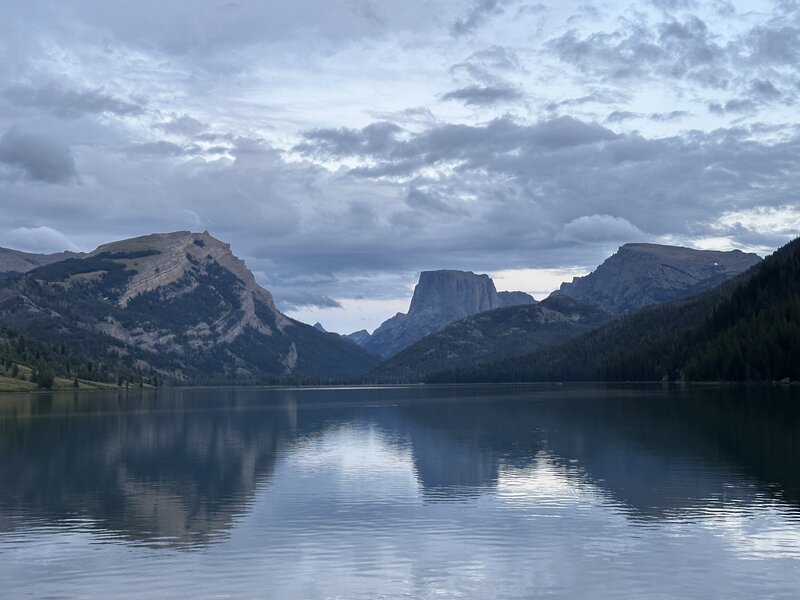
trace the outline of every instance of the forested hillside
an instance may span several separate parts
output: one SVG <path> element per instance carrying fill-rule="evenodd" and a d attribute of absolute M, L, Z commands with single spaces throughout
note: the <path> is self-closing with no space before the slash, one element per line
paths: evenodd
<path fill-rule="evenodd" d="M 647 308 L 617 320 L 565 344 L 521 357 L 463 370 L 437 373 L 426 379 L 431 382 L 571 381 L 601 380 L 622 381 L 692 380 L 697 381 L 759 381 L 789 378 L 800 379 L 800 237 L 737 278 L 715 289 L 689 299 Z"/>

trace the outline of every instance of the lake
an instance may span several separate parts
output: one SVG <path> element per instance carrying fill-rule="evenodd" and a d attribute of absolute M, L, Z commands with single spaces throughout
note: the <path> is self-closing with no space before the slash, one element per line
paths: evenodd
<path fill-rule="evenodd" d="M 797 598 L 800 587 L 800 389 L 786 387 L 529 386 L 326 389 L 220 389 L 0 395 L 0 594 L 4 598 L 262 598 L 288 599 L 463 598 Z"/>

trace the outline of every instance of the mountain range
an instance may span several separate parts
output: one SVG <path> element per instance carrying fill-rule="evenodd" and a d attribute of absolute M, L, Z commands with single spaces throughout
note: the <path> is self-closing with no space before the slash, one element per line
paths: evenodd
<path fill-rule="evenodd" d="M 180 232 L 150 235 L 101 246 L 89 254 L 39 266 L 18 276 L 0 280 L 0 324 L 16 333 L 65 348 L 78 348 L 93 364 L 93 369 L 126 370 L 141 378 L 187 383 L 253 382 L 302 378 L 327 380 L 352 377 L 368 371 L 379 362 L 373 355 L 336 335 L 325 333 L 289 318 L 277 310 L 270 293 L 257 284 L 251 272 L 230 252 L 230 246 L 205 233 Z M 74 373 L 89 378 L 93 373 Z"/>
<path fill-rule="evenodd" d="M 700 358 L 681 369 L 674 355 L 669 365 L 632 367 L 665 350 L 652 344 L 661 332 L 686 333 L 711 318 L 708 312 L 722 302 L 720 295 L 767 268 L 758 256 L 737 251 L 717 252 L 648 244 L 626 244 L 590 274 L 567 283 L 540 303 L 524 292 L 498 292 L 489 275 L 452 270 L 422 272 L 407 313 L 398 313 L 371 333 L 364 330 L 343 336 L 295 321 L 278 311 L 271 295 L 224 243 L 207 233 L 183 232 L 150 235 L 106 244 L 89 253 L 32 254 L 0 248 L 0 389 L 5 378 L 52 379 L 54 375 L 79 386 L 89 381 L 153 384 L 218 383 L 385 382 L 617 378 L 677 378 L 709 376 L 712 370 L 698 368 Z M 677 342 L 664 343 L 673 351 Z"/>
<path fill-rule="evenodd" d="M 800 238 L 797 238 L 740 275 L 698 295 L 658 305 L 649 306 L 622 318 L 611 321 L 596 330 L 561 344 L 548 347 L 526 355 L 431 375 L 426 378 L 429 382 L 596 381 L 775 381 L 800 379 Z"/>

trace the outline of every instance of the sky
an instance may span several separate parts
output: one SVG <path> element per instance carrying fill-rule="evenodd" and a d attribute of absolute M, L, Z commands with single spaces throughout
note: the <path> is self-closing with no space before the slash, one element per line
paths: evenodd
<path fill-rule="evenodd" d="M 490 273 L 500 289 L 520 289 L 541 298 L 565 280 L 591 270 L 624 243 L 646 241 L 712 249 L 739 248 L 767 255 L 800 231 L 800 1 L 654 0 L 633 3 L 624 1 L 420 0 L 139 0 L 135 3 L 92 0 L 0 0 L 0 246 L 36 252 L 88 251 L 105 242 L 155 232 L 206 230 L 230 244 L 289 315 L 342 333 L 370 329 L 407 306 L 420 270 L 447 268 Z"/>

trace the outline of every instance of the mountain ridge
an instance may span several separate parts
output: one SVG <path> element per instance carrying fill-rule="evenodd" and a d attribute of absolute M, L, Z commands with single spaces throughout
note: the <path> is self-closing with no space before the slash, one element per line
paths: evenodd
<path fill-rule="evenodd" d="M 87 255 L 38 267 L 24 274 L 0 281 L 0 323 L 29 337 L 58 344 L 82 344 L 91 356 L 108 361 L 111 355 L 130 368 L 178 382 L 258 382 L 266 378 L 295 377 L 347 378 L 369 370 L 378 362 L 373 356 L 351 343 L 284 316 L 275 307 L 271 294 L 256 283 L 254 276 L 226 245 L 207 233 L 179 232 L 147 235 L 102 245 Z"/>
<path fill-rule="evenodd" d="M 796 238 L 746 271 L 714 288 L 694 296 L 659 305 L 647 306 L 566 343 L 526 355 L 451 372 L 441 372 L 427 377 L 426 382 L 592 381 L 764 381 L 800 378 L 800 238 Z"/>
<path fill-rule="evenodd" d="M 591 273 L 563 284 L 551 295 L 566 295 L 582 301 L 594 302 L 614 314 L 620 315 L 629 313 L 645 306 L 691 296 L 711 288 L 743 272 L 762 260 L 757 255 L 739 250 L 725 251 L 700 250 L 682 247 L 647 243 L 630 243 L 622 246 Z"/>

